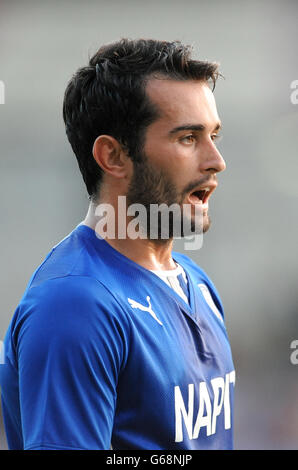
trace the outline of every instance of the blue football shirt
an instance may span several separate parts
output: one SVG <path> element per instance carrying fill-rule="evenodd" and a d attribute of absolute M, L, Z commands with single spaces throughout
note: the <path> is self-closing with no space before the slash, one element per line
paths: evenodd
<path fill-rule="evenodd" d="M 203 271 L 185 255 L 173 253 L 173 258 L 185 271 L 189 292 L 189 303 L 155 274 L 130 260 L 111 247 L 105 240 L 98 238 L 91 228 L 81 224 L 53 248 L 33 274 L 12 319 L 4 341 L 5 363 L 0 365 L 1 394 L 4 420 L 9 449 L 110 449 L 188 450 L 195 449 L 231 449 L 233 445 L 233 401 L 235 374 L 220 298 L 213 284 Z"/>

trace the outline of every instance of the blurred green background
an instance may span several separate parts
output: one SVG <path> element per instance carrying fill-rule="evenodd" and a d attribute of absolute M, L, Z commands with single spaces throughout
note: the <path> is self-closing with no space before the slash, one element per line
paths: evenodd
<path fill-rule="evenodd" d="M 291 83 L 298 78 L 297 28 L 298 2 L 294 0 L 243 1 L 153 0 L 147 3 L 135 0 L 41 1 L 0 1 L 0 79 L 5 83 L 5 104 L 0 104 L 0 202 L 2 216 L 0 238 L 1 259 L 0 282 L 0 340 L 4 337 L 9 322 L 33 271 L 41 262 L 50 249 L 83 220 L 88 207 L 88 198 L 75 158 L 65 136 L 62 117 L 62 100 L 67 81 L 78 67 L 84 65 L 100 45 L 124 37 L 135 38 L 140 37 L 172 40 L 179 39 L 194 46 L 194 54 L 197 58 L 219 61 L 225 79 L 218 82 L 215 92 L 219 113 L 223 123 L 223 138 L 219 145 L 227 164 L 227 170 L 219 176 L 219 186 L 209 203 L 213 226 L 205 236 L 202 250 L 185 252 L 205 269 L 216 285 L 224 303 L 227 326 L 232 347 L 237 376 L 235 408 L 235 449 L 298 449 L 298 365 L 290 364 L 291 342 L 298 337 L 297 241 L 298 237 L 297 209 L 298 197 L 297 173 L 298 121 L 298 105 L 291 102 Z M 0 421 L 0 448 L 7 448 L 2 425 Z M 184 250 L 183 243 L 177 242 L 176 249 Z"/>

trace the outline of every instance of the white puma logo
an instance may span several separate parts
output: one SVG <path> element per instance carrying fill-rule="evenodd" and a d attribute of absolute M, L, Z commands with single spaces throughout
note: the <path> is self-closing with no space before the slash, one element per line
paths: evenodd
<path fill-rule="evenodd" d="M 151 304 L 150 297 L 148 296 L 147 295 L 146 299 L 148 303 L 148 307 L 141 304 L 132 299 L 128 298 L 128 301 L 133 309 L 134 308 L 140 309 L 140 310 L 149 312 L 150 315 L 161 325 L 163 325 L 161 321 L 158 318 L 152 309 Z"/>

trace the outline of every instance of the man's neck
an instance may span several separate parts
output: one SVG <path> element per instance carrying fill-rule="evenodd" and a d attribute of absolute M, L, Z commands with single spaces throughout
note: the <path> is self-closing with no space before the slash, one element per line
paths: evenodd
<path fill-rule="evenodd" d="M 120 238 L 117 236 L 118 232 L 118 210 L 113 203 L 115 218 L 115 237 L 104 236 L 105 241 L 122 254 L 136 263 L 149 270 L 168 270 L 175 269 L 176 265 L 172 257 L 173 240 L 154 241 L 146 238 L 145 239 L 141 238 L 132 239 L 127 236 L 124 238 Z M 95 214 L 96 207 L 103 202 L 96 203 L 90 202 L 87 214 L 83 222 L 83 224 L 98 232 L 97 227 L 100 217 Z M 127 229 L 128 221 L 126 216 L 125 225 Z M 102 237 L 102 233 L 98 234 Z"/>

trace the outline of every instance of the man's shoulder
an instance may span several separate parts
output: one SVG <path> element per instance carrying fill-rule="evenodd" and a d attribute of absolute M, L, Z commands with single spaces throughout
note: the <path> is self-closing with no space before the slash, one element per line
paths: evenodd
<path fill-rule="evenodd" d="M 26 288 L 36 287 L 46 281 L 52 279 L 65 278 L 66 282 L 71 281 L 70 277 L 82 258 L 82 254 L 84 246 L 83 242 L 78 236 L 76 230 L 74 230 L 65 237 L 51 249 L 34 271 Z M 83 270 L 80 271 L 83 275 Z"/>
<path fill-rule="evenodd" d="M 11 332 L 14 343 L 18 343 L 19 333 L 24 331 L 31 330 L 38 334 L 47 334 L 51 330 L 57 335 L 64 335 L 71 337 L 79 336 L 83 338 L 88 336 L 92 337 L 102 330 L 107 332 L 115 330 L 115 325 L 125 332 L 129 330 L 127 315 L 121 304 L 113 294 L 104 285 L 94 278 L 87 276 L 69 275 L 62 277 L 57 277 L 45 280 L 34 287 L 28 288 L 16 309 L 11 322 Z"/>
<path fill-rule="evenodd" d="M 58 280 L 55 282 L 64 284 L 66 288 L 76 285 L 76 277 L 89 278 L 91 284 L 96 285 L 96 280 L 98 280 L 98 289 L 101 279 L 107 280 L 108 276 L 109 264 L 107 260 L 102 240 L 97 239 L 88 232 L 89 228 L 79 225 L 71 232 L 55 245 L 51 249 L 36 268 L 27 284 L 26 291 L 32 288 L 36 288 L 48 281 Z M 92 277 L 94 282 L 91 281 Z"/>
<path fill-rule="evenodd" d="M 18 308 L 22 317 L 32 316 L 32 314 L 46 317 L 53 316 L 53 312 L 59 312 L 62 319 L 66 316 L 76 314 L 78 317 L 85 318 L 88 322 L 91 317 L 95 318 L 99 317 L 116 318 L 122 321 L 126 322 L 127 315 L 123 303 L 117 294 L 104 280 L 100 281 L 96 277 L 85 275 L 66 275 L 68 276 L 53 277 L 42 282 L 34 286 L 29 287 L 20 302 Z"/>
<path fill-rule="evenodd" d="M 29 315 L 33 312 L 38 312 L 41 316 L 41 312 L 60 311 L 63 316 L 65 311 L 80 310 L 92 315 L 97 312 L 122 310 L 113 288 L 113 278 L 109 268 L 101 241 L 95 240 L 90 230 L 86 227 L 79 225 L 52 248 L 45 257 L 41 263 L 35 270 L 28 282 L 17 309 L 23 317 Z"/>

